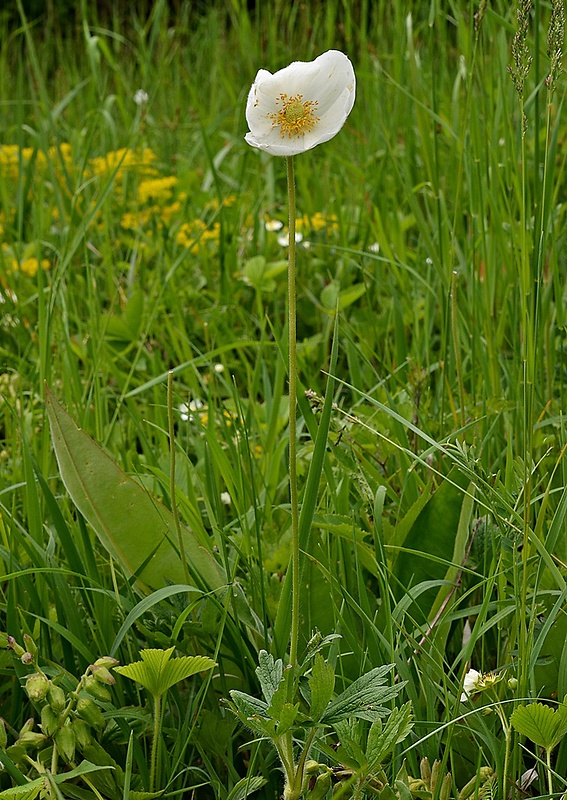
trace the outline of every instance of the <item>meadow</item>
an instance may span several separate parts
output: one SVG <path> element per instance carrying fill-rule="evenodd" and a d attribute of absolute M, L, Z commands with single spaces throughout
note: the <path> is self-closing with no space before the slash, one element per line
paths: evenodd
<path fill-rule="evenodd" d="M 80 5 L 31 13 L 19 0 L 0 20 L 0 797 L 135 800 L 176 796 L 207 800 L 360 798 L 447 800 L 567 797 L 567 249 L 563 48 L 565 7 L 557 0 L 434 0 L 176 3 Z M 246 99 L 257 72 L 311 59 L 332 48 L 348 54 L 356 72 L 356 103 L 335 138 L 294 158 L 297 213 L 297 427 L 290 424 L 288 286 L 289 223 L 285 160 L 247 145 Z M 294 458 L 299 509 L 298 584 L 292 582 L 294 537 L 290 498 L 290 448 Z M 299 603 L 296 657 L 293 608 Z"/>

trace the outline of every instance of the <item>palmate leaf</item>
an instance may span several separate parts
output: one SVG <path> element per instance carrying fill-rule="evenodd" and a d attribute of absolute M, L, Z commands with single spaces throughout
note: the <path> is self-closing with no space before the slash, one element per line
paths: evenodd
<path fill-rule="evenodd" d="M 375 668 L 354 681 L 345 691 L 329 704 L 320 721 L 324 724 L 332 724 L 349 717 L 355 717 L 373 722 L 377 719 L 388 715 L 391 710 L 381 705 L 397 696 L 397 695 L 406 682 L 401 682 L 392 687 L 384 686 L 388 673 L 392 670 L 394 665 L 390 664 Z"/>
<path fill-rule="evenodd" d="M 406 738 L 413 728 L 411 703 L 407 702 L 399 708 L 394 708 L 384 724 L 379 718 L 372 724 L 368 736 L 366 751 L 366 756 L 369 773 L 375 771 L 389 753 L 393 750 L 395 746 Z"/>
<path fill-rule="evenodd" d="M 51 429 L 52 440 L 63 482 L 74 503 L 95 531 L 101 543 L 129 575 L 136 575 L 141 583 L 152 589 L 162 588 L 166 583 L 186 583 L 186 577 L 182 559 L 178 550 L 178 540 L 172 512 L 147 492 L 145 488 L 128 476 L 73 420 L 47 388 L 46 393 L 46 407 Z M 199 588 L 215 589 L 226 584 L 226 577 L 211 553 L 190 529 L 182 527 L 183 551 L 191 574 Z"/>
<path fill-rule="evenodd" d="M 549 751 L 559 744 L 567 732 L 567 705 L 564 701 L 556 710 L 541 703 L 533 703 L 529 705 L 518 707 L 512 714 L 510 719 L 511 723 L 518 733 L 528 738 L 536 744 Z"/>
<path fill-rule="evenodd" d="M 170 687 L 192 675 L 210 669 L 215 666 L 215 662 L 206 656 L 186 656 L 171 658 L 174 646 L 166 650 L 156 649 L 145 649 L 140 652 L 141 661 L 114 668 L 114 671 L 139 683 L 151 693 L 154 698 L 162 696 Z"/>

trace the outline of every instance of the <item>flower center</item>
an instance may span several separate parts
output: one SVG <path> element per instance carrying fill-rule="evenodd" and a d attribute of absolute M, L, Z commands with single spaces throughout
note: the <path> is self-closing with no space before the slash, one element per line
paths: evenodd
<path fill-rule="evenodd" d="M 318 104 L 318 101 L 308 100 L 303 100 L 303 95 L 299 94 L 291 97 L 283 93 L 277 97 L 276 103 L 282 107 L 275 113 L 269 114 L 273 127 L 280 127 L 280 135 L 284 138 L 292 138 L 300 136 L 312 130 L 320 118 L 315 115 L 315 109 Z"/>

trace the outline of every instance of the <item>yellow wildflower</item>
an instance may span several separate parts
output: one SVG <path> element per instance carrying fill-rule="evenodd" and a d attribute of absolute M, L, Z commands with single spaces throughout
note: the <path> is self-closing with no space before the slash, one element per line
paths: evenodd
<path fill-rule="evenodd" d="M 141 182 L 138 188 L 138 200 L 142 203 L 146 203 L 150 197 L 155 200 L 169 200 L 172 196 L 174 188 L 179 180 L 174 176 L 167 177 L 148 179 Z"/>

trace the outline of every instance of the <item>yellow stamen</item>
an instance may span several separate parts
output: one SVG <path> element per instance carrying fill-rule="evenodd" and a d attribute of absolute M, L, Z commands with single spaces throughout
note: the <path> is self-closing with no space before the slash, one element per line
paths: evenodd
<path fill-rule="evenodd" d="M 290 97 L 286 94 L 281 93 L 275 102 L 283 107 L 276 113 L 268 114 L 274 127 L 279 126 L 282 138 L 291 138 L 303 135 L 313 129 L 320 118 L 315 115 L 314 111 L 319 102 L 311 100 L 303 100 L 303 95 L 299 94 Z"/>

